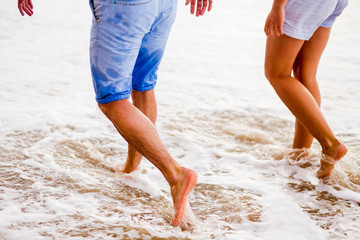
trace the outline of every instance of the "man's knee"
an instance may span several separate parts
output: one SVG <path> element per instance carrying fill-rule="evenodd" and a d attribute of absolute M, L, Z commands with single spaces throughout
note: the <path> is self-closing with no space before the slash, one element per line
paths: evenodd
<path fill-rule="evenodd" d="M 107 116 L 109 117 L 111 111 L 110 110 L 109 103 L 105 104 L 102 104 L 98 103 L 98 106 L 103 113 Z"/>
<path fill-rule="evenodd" d="M 116 112 L 122 112 L 118 110 L 120 110 L 124 107 L 121 106 L 129 99 L 124 99 L 120 100 L 116 100 L 116 101 L 103 104 L 98 103 L 98 106 L 103 113 L 110 119 L 112 119 L 112 116 L 116 110 Z"/>
<path fill-rule="evenodd" d="M 124 99 L 122 99 L 107 103 L 103 104 L 98 103 L 98 105 L 100 109 L 107 117 L 111 119 L 111 116 L 116 112 L 117 115 L 122 114 L 128 111 L 128 108 L 131 104 L 128 98 Z"/>

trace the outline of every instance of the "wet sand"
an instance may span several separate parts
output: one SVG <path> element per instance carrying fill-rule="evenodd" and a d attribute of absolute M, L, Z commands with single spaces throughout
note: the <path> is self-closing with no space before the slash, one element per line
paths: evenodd
<path fill-rule="evenodd" d="M 329 179 L 321 180 L 316 177 L 321 155 L 319 144 L 314 142 L 312 149 L 305 154 L 294 154 L 291 149 L 294 119 L 278 99 L 263 75 L 264 36 L 262 26 L 271 3 L 264 0 L 251 3 L 233 2 L 231 7 L 227 2 L 216 2 L 212 13 L 200 19 L 188 16 L 188 10 L 180 2 L 178 15 L 159 74 L 157 90 L 159 109 L 157 128 L 161 138 L 171 153 L 181 164 L 198 172 L 199 180 L 189 198 L 193 214 L 186 217 L 194 224 L 185 228 L 171 226 L 173 207 L 168 185 L 157 169 L 144 159 L 138 171 L 128 175 L 116 173 L 113 168 L 125 161 L 127 145 L 97 108 L 91 84 L 88 63 L 89 10 L 87 3 L 65 0 L 61 2 L 36 2 L 34 18 L 21 18 L 14 4 L 6 3 L 0 11 L 5 20 L 0 23 L 3 32 L 0 36 L 0 77 L 2 81 L 0 92 L 0 217 L 0 239 L 244 239 L 358 239 L 360 212 L 360 114 L 359 75 L 360 59 L 359 49 L 360 33 L 354 30 L 359 24 L 360 2 L 354 0 L 335 25 L 329 45 L 322 60 L 318 75 L 323 98 L 323 110 L 336 135 L 345 143 L 349 150 L 348 154 L 340 161 Z"/>

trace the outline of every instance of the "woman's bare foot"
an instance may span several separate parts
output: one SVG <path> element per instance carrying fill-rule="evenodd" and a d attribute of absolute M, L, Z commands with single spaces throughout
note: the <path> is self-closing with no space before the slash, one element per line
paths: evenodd
<path fill-rule="evenodd" d="M 182 167 L 182 171 L 181 176 L 175 185 L 171 187 L 171 192 L 173 200 L 175 213 L 174 217 L 172 220 L 172 225 L 174 226 L 178 226 L 182 220 L 185 210 L 188 196 L 194 187 L 197 181 L 198 177 L 197 173 L 193 170 Z"/>
<path fill-rule="evenodd" d="M 310 154 L 310 152 L 308 148 L 293 148 L 291 152 L 290 152 L 288 156 L 289 156 L 289 158 L 295 161 L 298 161 L 309 156 Z"/>
<path fill-rule="evenodd" d="M 324 153 L 322 155 L 320 163 L 320 168 L 317 173 L 317 177 L 320 178 L 328 177 L 332 172 L 334 168 L 336 163 L 347 153 L 347 149 L 343 143 L 339 142 L 338 142 L 337 146 L 334 148 L 335 150 L 329 152 L 328 154 Z"/>

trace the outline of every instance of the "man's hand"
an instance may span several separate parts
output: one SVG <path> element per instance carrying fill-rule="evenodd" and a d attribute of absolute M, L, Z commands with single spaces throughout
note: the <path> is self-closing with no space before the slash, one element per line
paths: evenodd
<path fill-rule="evenodd" d="M 206 8 L 209 11 L 211 11 L 213 2 L 213 0 L 186 0 L 186 4 L 184 5 L 189 5 L 190 3 L 191 7 L 190 8 L 191 14 L 194 14 L 195 12 L 195 5 L 197 5 L 196 13 L 196 16 L 202 16 L 206 12 Z M 197 4 L 196 3 L 197 1 Z"/>
<path fill-rule="evenodd" d="M 26 15 L 24 13 L 24 11 L 27 15 L 31 16 L 33 13 L 33 5 L 31 0 L 18 0 L 18 8 L 22 16 Z"/>

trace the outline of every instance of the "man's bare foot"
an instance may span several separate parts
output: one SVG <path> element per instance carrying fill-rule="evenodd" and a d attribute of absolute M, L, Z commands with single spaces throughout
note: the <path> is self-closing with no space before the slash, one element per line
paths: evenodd
<path fill-rule="evenodd" d="M 320 168 L 317 173 L 317 177 L 320 178 L 328 177 L 332 172 L 335 167 L 335 164 L 347 153 L 347 149 L 344 144 L 343 145 L 340 141 L 339 143 L 333 154 L 329 155 L 328 155 L 324 153 L 322 155 L 320 164 Z"/>
<path fill-rule="evenodd" d="M 122 174 L 129 174 L 139 169 L 138 168 L 138 167 L 134 169 L 130 169 L 123 167 L 125 166 L 121 164 L 117 164 L 113 169 L 114 172 Z"/>
<path fill-rule="evenodd" d="M 115 171 L 115 172 L 128 174 L 133 172 L 139 169 L 139 167 L 141 160 L 142 157 L 134 158 L 131 159 L 131 161 L 129 157 L 128 157 L 124 165 L 120 164 L 116 165 L 114 169 Z"/>
<path fill-rule="evenodd" d="M 171 187 L 171 192 L 174 204 L 174 208 L 175 212 L 174 218 L 172 220 L 172 225 L 177 227 L 180 223 L 183 217 L 185 210 L 188 196 L 194 187 L 197 181 L 198 177 L 197 173 L 193 170 L 182 167 L 182 177 L 180 177 L 177 184 Z"/>
<path fill-rule="evenodd" d="M 128 174 L 133 172 L 137 170 L 139 168 L 138 166 L 134 167 L 129 167 L 125 165 L 119 172 Z"/>
<path fill-rule="evenodd" d="M 117 173 L 125 173 L 123 172 L 124 166 L 121 164 L 116 164 L 114 167 L 114 171 Z"/>

